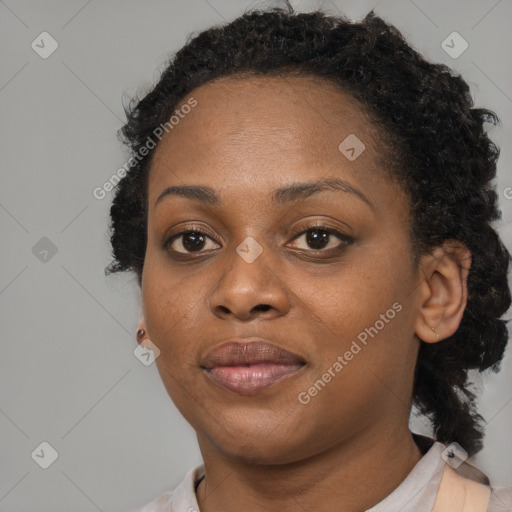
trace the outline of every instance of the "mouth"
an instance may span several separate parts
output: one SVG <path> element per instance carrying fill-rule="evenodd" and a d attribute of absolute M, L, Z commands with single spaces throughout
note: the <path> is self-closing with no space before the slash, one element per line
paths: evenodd
<path fill-rule="evenodd" d="M 282 381 L 294 375 L 306 366 L 306 361 L 301 357 L 264 340 L 252 338 L 241 340 L 234 340 L 223 344 L 211 351 L 202 362 L 201 367 L 212 381 L 234 392 L 245 395 L 254 395 L 274 384 Z"/>

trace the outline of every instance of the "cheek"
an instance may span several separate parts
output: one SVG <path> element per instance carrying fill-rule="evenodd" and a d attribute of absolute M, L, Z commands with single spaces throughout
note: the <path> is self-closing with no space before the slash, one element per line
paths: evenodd
<path fill-rule="evenodd" d="M 379 257 L 375 250 L 376 257 L 367 257 L 361 250 L 361 255 L 350 259 L 344 265 L 337 268 L 329 275 L 307 277 L 303 275 L 301 280 L 291 284 L 290 288 L 299 303 L 301 314 L 310 315 L 312 320 L 316 320 L 334 335 L 342 333 L 346 336 L 356 336 L 358 332 L 374 323 L 379 319 L 380 314 L 385 313 L 403 294 L 401 290 L 403 278 L 397 270 L 397 266 Z"/>
<path fill-rule="evenodd" d="M 393 379 L 397 368 L 404 370 L 414 363 L 414 346 L 412 342 L 412 314 L 408 306 L 410 299 L 411 270 L 405 260 L 407 253 L 404 248 L 401 257 L 399 245 L 395 249 L 380 242 L 366 246 L 360 252 L 360 256 L 349 259 L 345 266 L 329 277 L 311 279 L 300 284 L 296 283 L 297 295 L 301 297 L 301 318 L 317 325 L 314 351 L 316 359 L 315 366 L 319 376 L 334 364 L 339 356 L 344 357 L 344 374 L 350 373 L 354 386 L 363 388 L 369 385 L 366 373 L 371 370 L 376 375 Z M 340 386 L 343 379 L 338 379 Z"/>
<path fill-rule="evenodd" d="M 177 272 L 170 273 L 168 268 L 160 263 L 150 259 L 146 261 L 143 276 L 142 289 L 144 314 L 153 343 L 158 346 L 161 352 L 159 359 L 168 366 L 171 362 L 173 367 L 181 367 L 195 355 L 194 348 L 194 340 L 198 332 L 193 330 L 194 324 L 192 320 L 204 302 L 204 289 L 199 288 L 200 282 L 196 279 L 186 279 Z"/>
<path fill-rule="evenodd" d="M 160 354 L 155 362 L 162 381 L 171 399 L 188 421 L 194 420 L 190 415 L 198 405 L 193 405 L 202 400 L 198 387 L 200 370 L 197 364 L 197 340 L 200 334 L 193 319 L 194 314 L 204 299 L 204 290 L 199 290 L 186 281 L 170 274 L 168 270 L 154 265 L 146 265 L 143 277 L 143 300 L 144 314 L 152 341 L 160 350 Z"/>

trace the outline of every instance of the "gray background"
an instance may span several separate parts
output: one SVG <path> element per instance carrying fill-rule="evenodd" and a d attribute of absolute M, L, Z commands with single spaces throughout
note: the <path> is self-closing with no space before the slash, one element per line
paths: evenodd
<path fill-rule="evenodd" d="M 111 261 L 107 230 L 111 192 L 102 200 L 94 199 L 92 191 L 110 178 L 128 157 L 115 135 L 123 122 L 122 97 L 147 88 L 157 79 L 168 57 L 185 43 L 188 35 L 237 16 L 250 6 L 270 6 L 279 2 L 212 0 L 162 1 L 0 0 L 1 73 L 0 84 L 0 149 L 1 159 L 0 218 L 2 232 L 0 278 L 0 310 L 3 340 L 0 361 L 0 511 L 124 511 L 140 506 L 180 482 L 187 470 L 201 461 L 193 431 L 173 406 L 161 382 L 155 364 L 145 367 L 133 354 L 140 304 L 139 292 L 132 275 L 104 277 L 104 267 Z M 512 181 L 511 165 L 512 76 L 510 64 L 512 0 L 437 1 L 415 0 L 337 1 L 291 3 L 300 11 L 322 6 L 333 15 L 340 11 L 357 20 L 375 6 L 377 13 L 396 25 L 427 58 L 453 66 L 469 81 L 476 105 L 491 108 L 501 116 L 502 126 L 492 130 L 492 136 L 502 149 L 497 185 L 504 217 L 497 226 L 508 247 L 512 247 Z M 474 460 L 497 485 L 512 485 L 512 357 L 509 349 L 500 374 L 475 379 L 481 395 L 480 410 L 488 422 L 486 447 Z M 45 471 L 30 456 L 42 441 L 47 441 L 58 451 L 58 459 Z M 49 32 L 60 46 L 51 56 L 44 60 L 30 46 L 43 30 Z M 470 45 L 456 60 L 448 55 L 440 45 L 453 30 L 459 32 Z M 414 428 L 428 432 L 420 421 L 413 419 Z M 40 252 L 49 246 L 48 238 L 58 252 Z"/>

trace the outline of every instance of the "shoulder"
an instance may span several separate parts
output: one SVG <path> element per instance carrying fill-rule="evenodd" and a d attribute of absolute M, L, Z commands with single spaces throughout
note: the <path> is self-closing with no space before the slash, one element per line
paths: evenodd
<path fill-rule="evenodd" d="M 512 488 L 508 487 L 491 487 L 491 493 L 487 512 L 510 512 L 512 509 Z"/>
<path fill-rule="evenodd" d="M 414 434 L 415 440 L 425 454 L 429 450 L 437 455 L 435 458 L 441 457 L 446 463 L 441 466 L 443 467 L 441 483 L 444 479 L 445 485 L 437 487 L 438 493 L 444 493 L 440 487 L 444 487 L 446 492 L 452 498 L 457 487 L 466 498 L 471 495 L 472 499 L 480 502 L 482 510 L 489 512 L 512 512 L 512 488 L 508 487 L 499 487 L 493 486 L 488 476 L 467 460 L 459 460 L 450 453 L 454 451 L 452 445 L 448 446 L 442 444 L 432 439 Z"/>
<path fill-rule="evenodd" d="M 165 492 L 153 500 L 149 503 L 138 509 L 131 512 L 166 512 L 172 510 L 168 507 L 170 507 L 172 496 L 173 491 L 170 490 Z"/>
<path fill-rule="evenodd" d="M 488 504 L 487 512 L 508 512 L 512 511 L 512 488 L 508 487 L 495 487 L 489 479 L 484 473 L 466 461 L 457 468 L 457 473 L 461 476 L 486 488 L 490 494 Z"/>
<path fill-rule="evenodd" d="M 474 466 L 464 461 L 454 472 L 463 484 L 465 489 L 464 494 L 469 501 L 477 501 L 481 500 L 482 504 L 487 503 L 486 507 L 484 507 L 487 512 L 508 512 L 512 511 L 512 488 L 504 487 L 494 487 L 484 473 Z M 456 482 L 451 478 L 450 482 L 452 485 Z M 451 466 L 447 465 L 446 469 L 449 470 Z"/>
<path fill-rule="evenodd" d="M 198 510 L 198 506 L 195 494 L 195 488 L 196 484 L 202 477 L 204 473 L 204 465 L 198 465 L 188 471 L 181 483 L 172 490 L 167 490 L 156 498 L 139 509 L 130 511 L 131 512 L 164 512 Z"/>

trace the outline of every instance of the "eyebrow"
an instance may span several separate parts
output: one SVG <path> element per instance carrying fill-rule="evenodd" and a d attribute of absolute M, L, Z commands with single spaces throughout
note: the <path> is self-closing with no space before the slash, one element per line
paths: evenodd
<path fill-rule="evenodd" d="M 353 195 L 357 197 L 367 204 L 371 209 L 375 211 L 374 206 L 361 191 L 356 188 L 349 183 L 338 178 L 329 177 L 318 181 L 293 183 L 274 190 L 271 196 L 272 203 L 277 204 L 284 204 L 302 199 L 306 199 L 316 193 L 327 190 L 339 191 Z M 164 197 L 174 195 L 196 200 L 217 206 L 221 204 L 221 198 L 214 189 L 208 186 L 200 185 L 179 185 L 168 187 L 160 194 L 155 203 L 155 207 Z"/>

